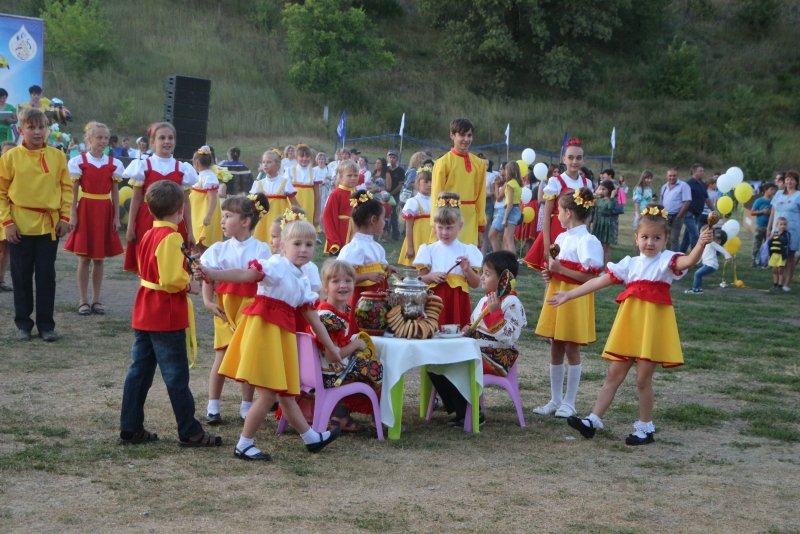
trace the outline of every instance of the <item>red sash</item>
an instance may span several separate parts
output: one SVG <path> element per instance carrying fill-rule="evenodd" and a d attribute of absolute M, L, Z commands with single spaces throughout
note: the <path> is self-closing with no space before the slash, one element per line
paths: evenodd
<path fill-rule="evenodd" d="M 231 294 L 247 297 L 255 297 L 257 292 L 257 283 L 241 283 L 219 282 L 216 287 L 215 291 L 218 295 Z"/>
<path fill-rule="evenodd" d="M 242 314 L 251 316 L 258 315 L 265 321 L 278 326 L 290 332 L 296 332 L 295 312 L 295 308 L 281 300 L 261 295 L 257 295 L 252 303 L 242 310 Z"/>
<path fill-rule="evenodd" d="M 635 297 L 641 300 L 658 304 L 673 305 L 670 292 L 670 284 L 661 281 L 639 280 L 627 284 L 625 289 L 616 299 L 616 303 L 621 303 L 629 297 Z"/>

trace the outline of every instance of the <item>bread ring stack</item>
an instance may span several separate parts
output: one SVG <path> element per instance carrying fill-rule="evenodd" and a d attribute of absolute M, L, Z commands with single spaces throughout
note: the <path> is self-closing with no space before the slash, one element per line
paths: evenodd
<path fill-rule="evenodd" d="M 410 318 L 404 317 L 401 304 L 394 307 L 386 314 L 388 326 L 395 337 L 404 337 L 407 339 L 430 339 L 434 337 L 438 330 L 438 318 L 444 306 L 442 299 L 434 295 L 429 295 L 426 302 L 425 309 L 425 313 L 426 317 Z"/>

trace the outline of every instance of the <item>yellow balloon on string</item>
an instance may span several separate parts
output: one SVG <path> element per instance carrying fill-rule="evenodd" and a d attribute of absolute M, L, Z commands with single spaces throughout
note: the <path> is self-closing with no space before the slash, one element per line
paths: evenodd
<path fill-rule="evenodd" d="M 734 205 L 733 201 L 730 197 L 725 196 L 718 198 L 717 205 L 717 209 L 720 213 L 724 215 L 729 214 L 732 210 Z"/>

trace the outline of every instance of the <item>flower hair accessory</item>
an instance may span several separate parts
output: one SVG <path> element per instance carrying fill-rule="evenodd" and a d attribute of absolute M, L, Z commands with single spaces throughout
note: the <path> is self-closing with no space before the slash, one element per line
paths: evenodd
<path fill-rule="evenodd" d="M 271 149 L 271 152 L 275 153 L 279 158 L 280 159 L 282 160 L 284 156 L 283 157 L 283 153 L 279 150 L 280 149 L 275 148 Z"/>
<path fill-rule="evenodd" d="M 581 191 L 577 189 L 574 193 L 573 197 L 576 204 L 585 208 L 585 209 L 589 209 L 595 205 L 595 200 L 590 200 L 584 199 L 581 195 Z"/>
<path fill-rule="evenodd" d="M 417 172 L 427 172 L 432 173 L 432 169 L 433 170 L 431 166 L 426 166 L 419 168 Z"/>
<path fill-rule="evenodd" d="M 301 213 L 297 213 L 291 210 L 292 209 L 287 209 L 283 216 L 279 226 L 283 229 L 286 224 L 297 221 L 307 221 L 307 218 Z"/>
<path fill-rule="evenodd" d="M 436 203 L 437 207 L 443 207 L 447 206 L 455 208 L 460 208 L 461 204 L 460 200 L 456 198 L 448 198 L 450 199 L 439 198 Z"/>
<path fill-rule="evenodd" d="M 88 133 L 89 129 L 95 124 L 96 124 L 96 121 L 91 121 L 87 123 L 84 128 L 84 133 Z"/>
<path fill-rule="evenodd" d="M 308 148 L 308 145 L 305 143 L 298 143 L 296 146 L 296 148 L 299 148 L 304 147 Z"/>
<path fill-rule="evenodd" d="M 566 143 L 565 147 L 575 146 L 582 147 L 582 143 L 580 140 L 576 139 L 571 139 Z"/>
<path fill-rule="evenodd" d="M 213 165 L 210 170 L 214 173 L 220 183 L 226 183 L 232 179 L 232 173 L 225 167 L 221 167 L 217 165 Z"/>
<path fill-rule="evenodd" d="M 197 150 L 197 153 L 205 155 L 211 155 L 212 153 L 210 147 L 204 145 Z"/>
<path fill-rule="evenodd" d="M 350 205 L 355 208 L 358 204 L 362 204 L 367 202 L 373 198 L 373 194 L 368 191 L 362 194 L 357 198 L 350 198 Z"/>
<path fill-rule="evenodd" d="M 259 214 L 259 218 L 260 218 L 267 214 L 268 210 L 263 207 L 259 201 L 257 195 L 251 194 L 246 197 L 250 200 L 254 202 L 255 207 Z"/>
<path fill-rule="evenodd" d="M 644 216 L 646 215 L 657 216 L 661 215 L 664 219 L 668 219 L 668 211 L 664 208 L 660 208 L 656 206 L 646 207 L 641 211 L 640 215 Z"/>

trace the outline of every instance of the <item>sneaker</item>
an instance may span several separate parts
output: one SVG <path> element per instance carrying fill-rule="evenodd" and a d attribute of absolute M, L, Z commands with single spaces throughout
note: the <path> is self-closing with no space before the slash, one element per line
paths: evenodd
<path fill-rule="evenodd" d="M 544 406 L 538 407 L 533 410 L 533 413 L 537 415 L 545 415 L 545 416 L 554 414 L 559 410 L 559 406 L 551 401 Z"/>
<path fill-rule="evenodd" d="M 213 414 L 207 413 L 205 417 L 205 422 L 210 425 L 213 426 L 219 425 L 223 422 L 219 413 L 215 414 Z"/>
<path fill-rule="evenodd" d="M 56 341 L 61 337 L 53 330 L 47 330 L 49 331 L 40 332 L 40 336 L 43 341 L 48 342 L 52 342 Z"/>
<path fill-rule="evenodd" d="M 684 291 L 685 294 L 702 294 L 703 292 L 702 288 L 700 289 L 689 289 Z"/>
<path fill-rule="evenodd" d="M 577 412 L 573 407 L 565 403 L 563 403 L 555 413 L 555 417 L 560 418 L 568 418 L 572 416 L 576 416 Z"/>
<path fill-rule="evenodd" d="M 646 436 L 642 438 L 636 434 L 638 433 L 633 433 L 626 437 L 625 441 L 626 445 L 634 446 L 650 444 L 655 442 L 653 435 L 655 433 L 647 433 L 641 432 Z"/>
<path fill-rule="evenodd" d="M 784 286 L 781 288 L 784 292 L 788 292 L 792 289 L 790 287 Z"/>
<path fill-rule="evenodd" d="M 16 339 L 19 341 L 30 341 L 32 337 L 31 333 L 32 332 L 21 329 L 19 329 L 16 334 Z"/>
<path fill-rule="evenodd" d="M 769 292 L 772 293 L 776 293 L 781 291 L 781 286 L 777 285 L 773 285 L 773 287 L 769 289 Z"/>
<path fill-rule="evenodd" d="M 584 438 L 588 439 L 592 439 L 596 432 L 596 428 L 591 420 L 587 419 L 581 419 L 576 416 L 571 416 L 567 418 L 567 422 L 570 427 L 578 431 Z M 585 425 L 583 421 L 588 422 L 589 426 Z"/>

